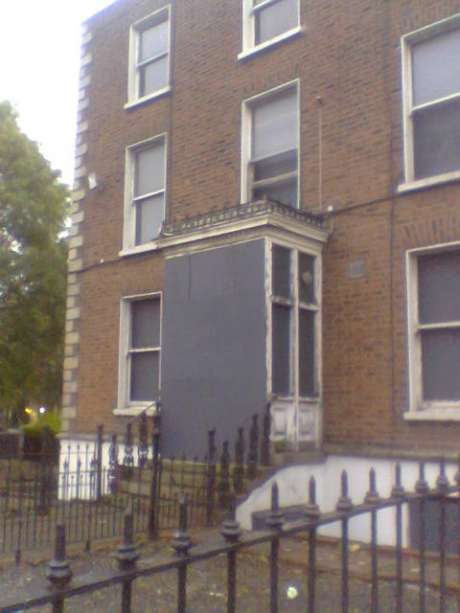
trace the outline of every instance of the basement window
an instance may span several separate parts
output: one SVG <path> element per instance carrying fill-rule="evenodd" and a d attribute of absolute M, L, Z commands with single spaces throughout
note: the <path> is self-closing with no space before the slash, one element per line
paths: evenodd
<path fill-rule="evenodd" d="M 242 138 L 243 140 L 242 201 L 250 201 L 268 199 L 294 207 L 298 207 L 299 157 L 299 124 L 298 101 L 298 84 L 295 82 L 246 101 L 243 106 Z"/>
<path fill-rule="evenodd" d="M 450 18 L 404 36 L 402 40 L 405 138 L 405 167 L 406 183 L 430 184 L 460 177 L 460 72 L 458 68 L 460 52 L 460 13 Z"/>
<path fill-rule="evenodd" d="M 130 49 L 128 91 L 128 106 L 138 104 L 166 93 L 170 88 L 170 41 L 171 37 L 170 20 L 170 6 L 159 10 L 131 26 L 130 39 Z"/>
<path fill-rule="evenodd" d="M 451 410 L 460 420 L 460 379 L 458 375 L 458 366 L 460 362 L 460 249 L 450 249 L 415 252 L 409 255 L 409 306 L 411 381 L 411 404 L 412 411 L 428 412 L 443 418 L 443 411 L 448 416 Z"/>
<path fill-rule="evenodd" d="M 119 408 L 146 407 L 150 406 L 159 398 L 160 378 L 161 326 L 161 294 L 150 294 L 125 298 L 121 302 L 119 386 Z"/>

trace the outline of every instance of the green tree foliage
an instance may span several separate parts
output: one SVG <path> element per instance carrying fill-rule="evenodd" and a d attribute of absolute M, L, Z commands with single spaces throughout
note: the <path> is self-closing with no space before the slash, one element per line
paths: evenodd
<path fill-rule="evenodd" d="M 13 412 L 18 416 L 28 404 L 42 404 L 55 408 L 60 402 L 65 310 L 66 275 L 66 244 L 62 236 L 65 221 L 68 196 L 67 188 L 58 181 L 58 174 L 52 170 L 35 143 L 28 139 L 19 129 L 14 112 L 9 103 L 0 103 L 0 410 Z"/>

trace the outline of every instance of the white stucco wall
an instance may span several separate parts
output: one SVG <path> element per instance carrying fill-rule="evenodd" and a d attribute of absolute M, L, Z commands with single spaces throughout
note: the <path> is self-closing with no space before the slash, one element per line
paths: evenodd
<path fill-rule="evenodd" d="M 323 464 L 292 466 L 280 469 L 275 475 L 251 493 L 247 500 L 237 508 L 237 519 L 245 529 L 250 529 L 252 524 L 252 512 L 269 510 L 272 484 L 276 481 L 279 488 L 281 506 L 306 504 L 308 500 L 308 484 L 311 476 L 316 479 L 317 502 L 322 512 L 329 512 L 335 509 L 340 493 L 341 473 L 344 469 L 348 472 L 349 494 L 354 504 L 362 503 L 369 488 L 369 472 L 372 467 L 376 470 L 376 480 L 378 493 L 383 497 L 389 496 L 394 482 L 396 460 L 372 459 L 330 455 Z M 395 509 L 388 509 L 378 512 L 378 539 L 380 544 L 393 545 L 395 541 Z M 368 543 L 370 532 L 370 515 L 356 517 L 349 521 L 350 539 Z M 412 492 L 418 477 L 418 463 L 414 461 L 401 461 L 403 488 Z M 433 487 L 439 473 L 439 464 L 428 461 L 425 466 L 425 478 Z M 320 530 L 321 534 L 332 536 L 340 536 L 340 524 L 336 523 Z M 403 531 L 404 545 L 408 544 L 408 514 L 407 505 L 403 507 Z M 452 483 L 458 467 L 453 462 L 446 465 L 446 475 Z"/>

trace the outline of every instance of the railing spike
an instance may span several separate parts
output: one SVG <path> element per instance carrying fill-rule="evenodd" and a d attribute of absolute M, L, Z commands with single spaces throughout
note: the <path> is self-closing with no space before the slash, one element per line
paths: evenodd
<path fill-rule="evenodd" d="M 393 487 L 391 492 L 391 496 L 395 498 L 401 498 L 405 496 L 405 491 L 402 485 L 402 480 L 401 465 L 398 461 L 395 468 L 395 483 Z"/>
<path fill-rule="evenodd" d="M 425 463 L 422 461 L 420 461 L 419 466 L 419 477 L 415 485 L 415 490 L 417 494 L 425 494 L 429 492 L 429 486 L 425 478 Z"/>
<path fill-rule="evenodd" d="M 316 519 L 321 515 L 320 510 L 316 498 L 316 480 L 312 475 L 309 480 L 308 488 L 309 492 L 309 499 L 307 504 L 305 513 L 308 518 L 312 519 Z"/>
<path fill-rule="evenodd" d="M 372 467 L 369 472 L 369 490 L 365 497 L 365 503 L 372 505 L 376 504 L 380 501 L 380 497 L 377 490 L 376 485 L 376 473 L 374 468 Z"/>
<path fill-rule="evenodd" d="M 345 513 L 353 508 L 353 504 L 348 494 L 348 477 L 347 473 L 344 469 L 341 474 L 341 495 L 339 499 L 336 507 L 337 511 Z"/>
<path fill-rule="evenodd" d="M 276 481 L 272 484 L 271 493 L 271 509 L 269 517 L 267 519 L 266 523 L 268 527 L 274 530 L 280 530 L 283 525 L 283 514 L 280 509 L 279 502 L 279 488 Z"/>
<path fill-rule="evenodd" d="M 438 492 L 445 494 L 449 488 L 449 481 L 446 475 L 445 464 L 445 458 L 440 458 L 439 466 L 440 470 L 438 477 L 436 481 L 436 485 Z"/>

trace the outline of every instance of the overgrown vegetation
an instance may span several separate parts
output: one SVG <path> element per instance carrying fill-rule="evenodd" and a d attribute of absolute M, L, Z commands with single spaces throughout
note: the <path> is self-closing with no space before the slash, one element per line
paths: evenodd
<path fill-rule="evenodd" d="M 51 409 L 60 405 L 65 309 L 67 247 L 62 235 L 64 228 L 68 198 L 67 188 L 59 182 L 59 173 L 53 171 L 35 144 L 20 131 L 15 114 L 9 103 L 4 102 L 0 104 L 0 410 L 21 419 L 25 406 L 44 405 Z"/>

